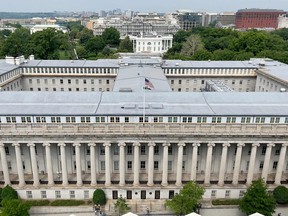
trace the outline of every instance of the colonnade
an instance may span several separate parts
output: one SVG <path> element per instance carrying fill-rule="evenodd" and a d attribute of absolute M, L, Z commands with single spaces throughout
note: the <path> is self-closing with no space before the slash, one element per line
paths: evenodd
<path fill-rule="evenodd" d="M 197 180 L 197 172 L 198 150 L 201 146 L 206 145 L 207 149 L 205 161 L 204 180 L 204 185 L 209 185 L 211 180 L 211 166 L 213 162 L 213 148 L 217 145 L 222 145 L 222 150 L 220 161 L 218 176 L 218 185 L 223 187 L 224 183 L 227 163 L 228 150 L 232 145 L 237 146 L 236 150 L 235 161 L 233 172 L 232 182 L 233 186 L 238 184 L 241 166 L 242 152 L 243 148 L 248 143 L 251 147 L 248 170 L 246 180 L 247 185 L 251 184 L 254 176 L 255 164 L 257 157 L 257 149 L 262 143 L 267 144 L 264 159 L 263 169 L 260 177 L 266 182 L 268 177 L 272 149 L 276 144 L 272 142 L 232 142 L 227 141 L 223 142 L 194 142 L 178 141 L 178 143 L 144 141 L 130 142 L 118 141 L 119 151 L 119 186 L 125 186 L 126 162 L 126 144 L 131 142 L 134 149 L 133 160 L 133 186 L 140 186 L 139 174 L 140 172 L 140 146 L 144 145 L 148 146 L 147 186 L 154 186 L 154 148 L 157 143 L 163 145 L 162 162 L 162 175 L 161 186 L 168 186 L 168 159 L 169 155 L 168 150 L 169 146 L 177 144 L 176 177 L 176 186 L 181 186 L 183 172 L 182 168 L 183 160 L 183 150 L 185 146 L 190 145 L 192 149 L 191 160 L 191 180 Z M 75 148 L 76 170 L 76 186 L 83 186 L 81 164 L 81 159 L 82 155 L 80 149 L 80 145 L 87 145 L 90 149 L 91 173 L 91 186 L 97 185 L 96 158 L 96 145 L 103 145 L 105 152 L 105 186 L 109 186 L 112 184 L 111 179 L 111 143 L 116 143 L 107 141 L 99 143 L 95 142 L 53 142 L 46 141 L 41 142 L 45 150 L 46 160 L 46 169 L 48 185 L 52 186 L 55 184 L 53 176 L 54 173 L 52 164 L 51 145 L 56 145 L 60 147 L 61 172 L 62 178 L 62 185 L 65 187 L 69 185 L 68 178 L 68 174 L 66 160 L 66 153 L 65 149 L 68 144 L 72 144 Z M 35 147 L 35 142 L 13 142 L 12 145 L 15 149 L 15 153 L 19 183 L 20 188 L 25 185 L 25 180 L 20 148 L 20 144 L 29 146 L 31 164 L 31 168 L 33 176 L 33 185 L 37 188 L 40 184 Z M 280 142 L 281 146 L 275 177 L 275 185 L 281 184 L 281 180 L 284 168 L 288 142 Z M 0 142 L 0 153 L 3 175 L 5 184 L 11 184 L 5 149 L 6 145 L 11 144 L 11 142 Z"/>

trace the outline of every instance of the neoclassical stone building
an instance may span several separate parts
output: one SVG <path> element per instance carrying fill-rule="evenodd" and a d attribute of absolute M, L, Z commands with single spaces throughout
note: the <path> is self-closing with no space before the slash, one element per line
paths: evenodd
<path fill-rule="evenodd" d="M 204 199 L 219 198 L 237 198 L 243 196 L 244 191 L 252 181 L 261 177 L 271 189 L 277 185 L 287 184 L 288 162 L 287 155 L 288 135 L 288 96 L 286 92 L 237 92 L 234 85 L 234 92 L 213 92 L 173 91 L 172 80 L 177 80 L 177 87 L 183 89 L 178 80 L 200 90 L 201 84 L 197 85 L 198 80 L 208 77 L 216 77 L 226 79 L 233 79 L 240 85 L 245 85 L 255 89 L 258 71 L 262 69 L 255 63 L 225 62 L 203 62 L 201 67 L 199 62 L 161 61 L 157 58 L 153 59 L 124 59 L 117 60 L 85 61 L 51 61 L 29 60 L 19 65 L 13 65 L 2 62 L 0 78 L 2 89 L 0 100 L 0 155 L 1 161 L 0 185 L 11 184 L 24 199 L 90 199 L 96 187 L 102 187 L 110 200 L 117 199 L 120 195 L 132 202 L 135 209 L 150 207 L 150 200 L 155 203 L 153 210 L 161 209 L 165 200 L 174 196 L 187 181 L 194 180 L 206 187 Z M 267 65 L 266 72 L 270 70 Z"/>

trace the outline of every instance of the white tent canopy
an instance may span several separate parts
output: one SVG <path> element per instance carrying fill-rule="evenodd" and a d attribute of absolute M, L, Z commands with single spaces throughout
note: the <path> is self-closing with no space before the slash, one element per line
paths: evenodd
<path fill-rule="evenodd" d="M 139 216 L 133 213 L 129 212 L 123 215 L 121 216 Z"/>
<path fill-rule="evenodd" d="M 194 212 L 191 213 L 184 216 L 202 216 Z"/>
<path fill-rule="evenodd" d="M 257 212 L 248 216 L 265 216 Z"/>

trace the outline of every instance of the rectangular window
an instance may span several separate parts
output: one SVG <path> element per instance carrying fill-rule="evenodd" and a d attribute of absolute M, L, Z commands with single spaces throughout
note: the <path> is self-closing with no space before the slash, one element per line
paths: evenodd
<path fill-rule="evenodd" d="M 268 146 L 263 146 L 262 149 L 261 154 L 264 155 L 265 155 L 267 147 Z"/>
<path fill-rule="evenodd" d="M 177 117 L 168 117 L 168 122 L 170 123 L 174 122 L 172 123 L 176 123 L 178 120 L 178 118 Z"/>
<path fill-rule="evenodd" d="M 110 122 L 112 123 L 116 122 L 119 123 L 120 121 L 120 117 L 110 117 Z"/>
<path fill-rule="evenodd" d="M 146 162 L 145 161 L 141 161 L 140 164 L 140 169 L 145 169 L 146 167 Z"/>
<path fill-rule="evenodd" d="M 61 123 L 61 118 L 59 117 L 51 117 L 51 122 L 54 123 Z"/>
<path fill-rule="evenodd" d="M 139 117 L 139 122 L 144 122 L 143 119 L 143 117 Z M 145 122 L 148 122 L 148 117 L 146 115 L 145 120 Z"/>
<path fill-rule="evenodd" d="M 146 191 L 145 190 L 141 190 L 141 199 L 146 199 Z"/>
<path fill-rule="evenodd" d="M 230 190 L 226 190 L 225 193 L 225 198 L 230 198 L 230 194 L 232 192 Z"/>
<path fill-rule="evenodd" d="M 46 191 L 41 191 L 41 198 L 43 199 L 47 199 L 47 195 Z"/>
<path fill-rule="evenodd" d="M 169 190 L 169 199 L 173 199 L 174 195 L 174 190 Z"/>
<path fill-rule="evenodd" d="M 127 147 L 127 155 L 132 155 L 133 150 L 133 146 L 130 144 L 128 144 Z"/>
<path fill-rule="evenodd" d="M 101 161 L 100 163 L 101 167 L 101 170 L 104 171 L 105 169 L 105 161 Z M 115 164 L 114 163 L 114 165 L 115 165 Z"/>
<path fill-rule="evenodd" d="M 154 147 L 154 155 L 159 155 L 159 145 L 157 143 Z"/>
<path fill-rule="evenodd" d="M 112 192 L 112 198 L 114 199 L 118 199 L 118 191 L 114 190 Z"/>
<path fill-rule="evenodd" d="M 140 149 L 141 155 L 145 155 L 146 153 L 146 146 L 145 145 L 141 145 Z"/>
<path fill-rule="evenodd" d="M 75 191 L 69 191 L 70 199 L 75 199 Z"/>
<path fill-rule="evenodd" d="M 95 120 L 96 123 L 101 123 L 105 122 L 105 117 L 96 117 Z"/>
<path fill-rule="evenodd" d="M 168 155 L 172 155 L 173 153 L 173 149 L 171 144 L 169 147 L 168 145 Z"/>
<path fill-rule="evenodd" d="M 132 161 L 127 161 L 127 168 L 128 170 L 132 170 Z"/>
<path fill-rule="evenodd" d="M 168 161 L 168 170 L 171 171 L 172 169 L 172 161 Z"/>
<path fill-rule="evenodd" d="M 100 155 L 105 155 L 105 147 L 104 146 L 100 146 Z"/>
<path fill-rule="evenodd" d="M 277 169 L 278 161 L 274 161 L 273 164 L 273 170 L 276 170 Z"/>
<path fill-rule="evenodd" d="M 239 193 L 239 198 L 242 198 L 244 195 L 245 191 L 244 190 L 240 190 Z"/>
<path fill-rule="evenodd" d="M 127 200 L 128 199 L 132 199 L 132 191 L 131 190 L 127 190 L 126 195 Z"/>
<path fill-rule="evenodd" d="M 46 123 L 46 118 L 44 117 L 36 117 L 36 122 L 39 123 Z"/>
<path fill-rule="evenodd" d="M 160 190 L 156 190 L 155 193 L 155 199 L 160 199 Z"/>
<path fill-rule="evenodd" d="M 55 197 L 56 199 L 60 199 L 61 197 L 61 191 L 55 191 Z"/>
<path fill-rule="evenodd" d="M 118 145 L 114 145 L 113 148 L 113 155 L 119 155 L 119 146 Z"/>
<path fill-rule="evenodd" d="M 81 117 L 81 123 L 90 123 L 90 117 Z"/>
<path fill-rule="evenodd" d="M 212 190 L 211 193 L 211 198 L 216 198 L 216 193 L 217 191 L 216 190 Z"/>
<path fill-rule="evenodd" d="M 89 199 L 89 191 L 88 190 L 84 190 L 84 199 Z"/>
<path fill-rule="evenodd" d="M 264 161 L 260 161 L 259 168 L 259 170 L 262 170 L 264 165 Z"/>
<path fill-rule="evenodd" d="M 114 161 L 114 170 L 119 170 L 119 161 Z"/>
<path fill-rule="evenodd" d="M 89 161 L 87 161 L 87 170 L 91 170 L 91 162 Z"/>
<path fill-rule="evenodd" d="M 26 195 L 27 199 L 32 199 L 33 198 L 32 195 L 32 191 L 26 191 Z"/>
<path fill-rule="evenodd" d="M 183 117 L 182 122 L 185 123 L 191 123 L 192 121 L 192 117 Z"/>
<path fill-rule="evenodd" d="M 8 155 L 10 154 L 10 151 L 8 146 L 5 146 L 5 154 Z"/>
<path fill-rule="evenodd" d="M 159 166 L 159 162 L 158 161 L 154 161 L 154 170 L 158 170 Z"/>

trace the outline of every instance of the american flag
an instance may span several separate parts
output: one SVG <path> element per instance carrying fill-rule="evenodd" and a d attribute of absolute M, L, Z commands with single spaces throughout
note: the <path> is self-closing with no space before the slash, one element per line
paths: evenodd
<path fill-rule="evenodd" d="M 146 77 L 145 80 L 145 89 L 151 90 L 154 89 L 154 85 L 150 82 L 152 81 L 149 81 Z"/>

